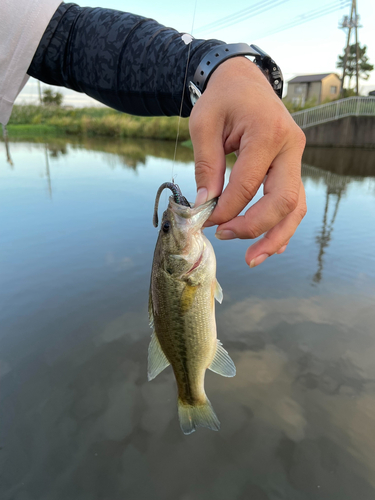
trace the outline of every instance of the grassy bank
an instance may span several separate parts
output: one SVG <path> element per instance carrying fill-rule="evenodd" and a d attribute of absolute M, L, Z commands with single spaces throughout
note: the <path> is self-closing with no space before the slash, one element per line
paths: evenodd
<path fill-rule="evenodd" d="M 124 114 L 108 108 L 81 108 L 69 109 L 47 106 L 23 105 L 25 106 L 14 106 L 11 118 L 7 127 L 9 137 L 47 136 L 66 135 L 97 136 L 118 138 L 129 137 L 146 138 L 166 140 L 176 140 L 178 117 L 141 117 Z M 180 126 L 180 141 L 189 140 L 188 119 L 181 119 Z"/>

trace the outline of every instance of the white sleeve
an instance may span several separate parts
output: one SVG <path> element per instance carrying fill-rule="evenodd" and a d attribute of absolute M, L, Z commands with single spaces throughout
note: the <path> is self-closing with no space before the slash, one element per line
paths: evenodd
<path fill-rule="evenodd" d="M 5 125 L 8 121 L 16 98 L 28 80 L 27 71 L 40 41 L 49 22 L 62 0 L 0 0 L 0 123 Z"/>

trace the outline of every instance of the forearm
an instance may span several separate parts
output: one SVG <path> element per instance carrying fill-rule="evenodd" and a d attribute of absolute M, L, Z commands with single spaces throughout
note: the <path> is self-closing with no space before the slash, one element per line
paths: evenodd
<path fill-rule="evenodd" d="M 48 25 L 28 70 L 28 74 L 46 83 L 67 87 L 79 92 L 83 92 L 101 102 L 118 110 L 133 114 L 150 116 L 163 115 L 178 115 L 180 111 L 188 56 L 187 83 L 192 80 L 195 70 L 205 53 L 213 47 L 224 43 L 217 40 L 193 40 L 190 45 L 186 45 L 178 32 L 170 28 L 166 28 L 155 21 L 131 14 L 108 9 L 94 8 L 82 8 L 74 4 L 61 4 Z M 185 86 L 182 116 L 189 116 L 192 106 Z"/>

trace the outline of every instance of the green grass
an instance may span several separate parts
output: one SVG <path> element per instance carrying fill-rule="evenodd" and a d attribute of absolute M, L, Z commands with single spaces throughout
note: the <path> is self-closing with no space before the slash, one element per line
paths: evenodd
<path fill-rule="evenodd" d="M 25 125 L 8 125 L 7 128 L 8 134 L 10 138 L 14 137 L 21 138 L 27 138 L 36 136 L 47 137 L 53 137 L 64 134 L 61 130 L 57 129 L 55 126 L 47 125 L 31 125 L 27 124 Z"/>
<path fill-rule="evenodd" d="M 191 139 L 190 139 L 183 141 L 181 144 L 182 146 L 187 147 L 191 149 L 193 149 L 193 145 Z"/>
<path fill-rule="evenodd" d="M 178 117 L 141 117 L 124 114 L 108 108 L 80 108 L 70 109 L 47 106 L 24 105 L 22 106 L 14 106 L 11 118 L 7 127 L 10 138 L 33 136 L 58 135 L 93 136 L 99 136 L 117 138 L 131 137 L 167 140 L 176 140 Z M 180 119 L 180 140 L 184 141 L 190 138 L 189 132 L 188 119 Z"/>

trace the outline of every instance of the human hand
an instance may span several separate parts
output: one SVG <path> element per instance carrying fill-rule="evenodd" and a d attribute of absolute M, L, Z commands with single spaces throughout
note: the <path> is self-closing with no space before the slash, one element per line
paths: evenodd
<path fill-rule="evenodd" d="M 200 204 L 220 195 L 218 203 L 206 225 L 219 224 L 215 236 L 222 240 L 237 238 L 251 239 L 266 235 L 248 248 L 245 259 L 249 267 L 254 267 L 273 254 L 283 252 L 306 212 L 305 194 L 301 179 L 301 159 L 305 144 L 305 137 L 302 131 L 296 124 L 264 76 L 254 63 L 243 57 L 235 57 L 224 62 L 213 73 L 204 92 L 192 110 L 190 118 L 190 133 L 194 149 L 196 182 L 198 191 L 196 203 Z M 229 183 L 223 191 L 226 164 L 225 155 L 236 151 L 238 157 L 230 175 Z M 264 196 L 247 210 L 243 216 L 238 215 L 254 197 L 264 180 Z"/>

